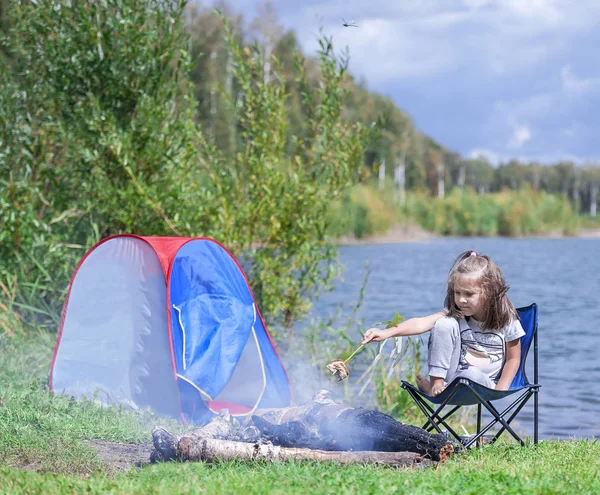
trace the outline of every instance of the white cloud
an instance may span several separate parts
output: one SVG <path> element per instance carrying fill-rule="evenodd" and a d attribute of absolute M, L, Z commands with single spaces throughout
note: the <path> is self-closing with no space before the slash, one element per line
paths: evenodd
<path fill-rule="evenodd" d="M 561 68 L 561 79 L 563 90 L 568 94 L 578 94 L 585 93 L 592 90 L 600 88 L 600 77 L 582 78 L 577 77 L 573 72 L 571 65 L 566 65 Z"/>
<path fill-rule="evenodd" d="M 316 41 L 320 24 L 331 35 L 337 52 L 348 46 L 350 53 L 350 71 L 359 78 L 364 77 L 373 91 L 382 91 L 391 95 L 399 106 L 408 110 L 422 129 L 451 148 L 457 147 L 460 152 L 480 153 L 497 163 L 517 154 L 529 159 L 546 154 L 559 158 L 589 151 L 596 145 L 591 137 L 597 127 L 589 110 L 600 94 L 600 69 L 593 64 L 583 65 L 583 61 L 594 56 L 594 47 L 600 38 L 596 29 L 600 22 L 600 0 L 402 0 L 396 3 L 385 0 L 312 0 L 300 2 L 289 0 L 273 0 L 283 8 L 283 24 L 295 30 L 306 54 L 314 54 L 318 47 Z M 356 22 L 360 28 L 343 28 L 341 17 Z M 259 3 L 264 0 L 233 0 Z M 456 130 L 456 120 L 461 122 L 460 130 Z"/>
<path fill-rule="evenodd" d="M 432 35 L 426 40 L 420 39 L 419 23 L 397 23 L 392 20 L 373 18 L 357 21 L 359 28 L 345 28 L 341 26 L 333 26 L 329 31 L 338 50 L 347 46 L 350 51 L 350 70 L 357 75 L 364 75 L 371 84 L 400 78 L 423 77 L 439 74 L 456 66 L 456 53 L 441 35 L 433 36 L 437 29 L 444 29 L 429 26 Z M 317 49 L 316 37 L 312 35 L 303 43 L 309 52 Z M 423 23 L 433 23 L 431 19 Z"/>
<path fill-rule="evenodd" d="M 421 77 L 445 72 L 450 66 L 459 69 L 476 67 L 484 72 L 488 70 L 495 74 L 508 76 L 518 72 L 534 70 L 535 66 L 564 50 L 565 40 L 573 34 L 580 34 L 588 29 L 594 29 L 600 21 L 600 2 L 596 0 L 462 0 L 405 0 L 398 2 L 371 0 L 367 3 L 362 0 L 315 0 L 312 5 L 307 3 L 289 16 L 287 24 L 294 25 L 305 48 L 312 50 L 317 49 L 314 41 L 317 26 L 322 23 L 327 33 L 331 33 L 337 46 L 349 46 L 352 55 L 351 71 L 369 76 L 369 82 L 390 81 L 397 77 Z M 341 17 L 355 20 L 359 28 L 342 28 Z"/>
<path fill-rule="evenodd" d="M 532 37 L 543 32 L 554 31 L 558 34 L 563 33 L 567 30 L 571 31 L 592 28 L 596 25 L 600 11 L 600 4 L 594 0 L 579 0 L 575 2 L 568 0 L 462 0 L 469 7 L 474 7 L 482 22 L 491 22 L 502 30 L 508 30 L 512 34 L 519 32 L 523 34 L 529 33 Z"/>
<path fill-rule="evenodd" d="M 524 43 L 519 47 L 511 41 L 507 41 L 499 38 L 497 41 L 491 41 L 487 43 L 487 64 L 491 71 L 499 75 L 510 75 L 518 71 L 526 71 L 545 61 L 555 52 L 555 48 L 549 43 L 544 41 Z M 511 50 L 507 49 L 507 43 L 511 44 Z"/>
<path fill-rule="evenodd" d="M 519 149 L 532 138 L 532 134 L 530 129 L 527 124 L 521 124 L 514 127 L 512 135 L 509 140 L 507 144 L 508 147 L 514 149 Z"/>
<path fill-rule="evenodd" d="M 564 19 L 562 10 L 564 10 L 565 4 L 561 5 L 561 1 L 545 0 L 502 0 L 502 4 L 508 12 L 516 17 L 534 21 L 537 23 L 542 22 L 550 24 L 558 24 Z"/>
<path fill-rule="evenodd" d="M 581 121 L 572 121 L 570 125 L 562 129 L 563 134 L 569 138 L 576 138 L 587 141 L 594 141 L 597 134 L 597 127 L 580 120 Z"/>
<path fill-rule="evenodd" d="M 556 92 L 546 92 L 531 95 L 525 94 L 525 96 L 508 100 L 502 100 L 494 102 L 492 115 L 490 117 L 490 122 L 502 123 L 512 129 L 513 131 L 520 127 L 520 123 L 527 121 L 535 121 L 541 119 L 550 112 L 555 111 L 560 105 L 560 95 Z"/>
<path fill-rule="evenodd" d="M 466 6 L 467 8 L 471 10 L 475 10 L 493 3 L 491 0 L 463 0 L 462 4 Z"/>

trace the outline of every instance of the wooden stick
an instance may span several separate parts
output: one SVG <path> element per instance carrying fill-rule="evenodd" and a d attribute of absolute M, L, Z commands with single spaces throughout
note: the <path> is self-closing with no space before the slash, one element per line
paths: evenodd
<path fill-rule="evenodd" d="M 345 361 L 344 359 L 344 363 L 346 363 L 353 357 L 363 348 L 365 344 L 361 344 Z"/>

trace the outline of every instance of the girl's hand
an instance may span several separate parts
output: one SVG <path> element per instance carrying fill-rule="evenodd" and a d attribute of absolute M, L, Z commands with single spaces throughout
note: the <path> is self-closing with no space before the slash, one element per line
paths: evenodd
<path fill-rule="evenodd" d="M 371 328 L 366 331 L 363 337 L 361 344 L 365 344 L 369 342 L 379 342 L 384 340 L 388 338 L 387 331 L 376 328 Z"/>

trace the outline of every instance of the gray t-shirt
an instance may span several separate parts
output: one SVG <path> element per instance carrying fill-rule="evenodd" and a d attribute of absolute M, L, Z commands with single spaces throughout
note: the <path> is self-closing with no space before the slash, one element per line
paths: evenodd
<path fill-rule="evenodd" d="M 459 323 L 461 335 L 461 351 L 460 366 L 472 365 L 478 368 L 485 373 L 495 382 L 499 380 L 505 359 L 506 347 L 506 342 L 510 342 L 521 338 L 525 333 L 518 319 L 514 319 L 504 328 L 500 330 L 481 330 L 481 323 L 471 317 L 467 320 L 463 318 L 459 319 Z"/>

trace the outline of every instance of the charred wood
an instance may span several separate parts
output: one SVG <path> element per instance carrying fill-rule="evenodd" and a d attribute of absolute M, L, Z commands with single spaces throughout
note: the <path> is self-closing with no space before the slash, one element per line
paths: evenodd
<path fill-rule="evenodd" d="M 312 402 L 299 406 L 284 408 L 258 410 L 241 424 L 227 414 L 217 416 L 206 426 L 199 428 L 180 438 L 176 438 L 160 427 L 155 428 L 153 435 L 155 449 L 153 461 L 176 459 L 188 460 L 243 459 L 264 459 L 269 460 L 298 459 L 329 460 L 346 463 L 361 462 L 394 465 L 406 465 L 406 459 L 420 463 L 425 458 L 440 461 L 446 460 L 454 449 L 445 434 L 431 434 L 420 428 L 403 424 L 386 414 L 362 408 L 350 408 L 334 402 L 325 390 L 315 395 Z M 381 455 L 391 452 L 395 455 Z"/>
<path fill-rule="evenodd" d="M 261 432 L 263 437 L 275 444 L 289 447 L 310 448 L 343 451 L 375 451 L 394 452 L 407 451 L 429 456 L 434 460 L 440 460 L 440 452 L 453 449 L 446 434 L 432 434 L 418 427 L 403 424 L 386 414 L 368 409 L 346 407 L 331 400 L 327 391 L 321 391 L 316 394 L 311 403 L 293 407 L 268 410 L 257 410 L 251 421 Z"/>

